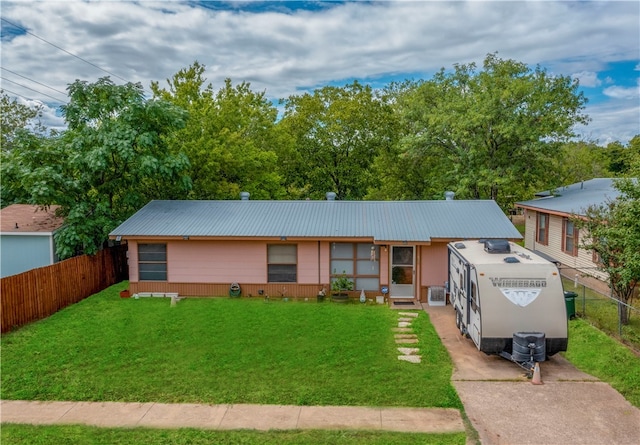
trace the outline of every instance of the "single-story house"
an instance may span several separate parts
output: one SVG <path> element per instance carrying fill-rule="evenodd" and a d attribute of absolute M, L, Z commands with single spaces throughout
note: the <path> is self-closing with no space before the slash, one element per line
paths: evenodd
<path fill-rule="evenodd" d="M 422 201 L 337 201 L 334 193 L 327 193 L 327 201 L 253 201 L 243 192 L 241 200 L 233 201 L 152 201 L 110 233 L 110 239 L 128 242 L 130 293 L 176 293 L 187 296 L 228 295 L 231 283 L 239 283 L 243 295 L 285 297 L 315 297 L 322 288 L 329 292 L 332 281 L 344 274 L 352 280 L 357 294 L 364 290 L 368 299 L 385 295 L 393 301 L 424 301 L 430 286 L 444 286 L 447 276 L 447 243 L 452 240 L 487 238 L 522 239 L 521 235 L 495 202 L 490 200 L 454 200 L 451 193 L 446 200 Z"/>
<path fill-rule="evenodd" d="M 13 204 L 0 210 L 0 278 L 24 272 L 34 268 L 50 265 L 58 261 L 53 234 L 63 225 L 63 219 L 55 216 L 55 212 L 58 206 L 52 206 L 46 211 L 35 205 Z"/>
<path fill-rule="evenodd" d="M 572 218 L 584 215 L 589 206 L 603 204 L 618 197 L 620 192 L 613 187 L 613 178 L 597 178 L 538 193 L 535 199 L 516 203 L 518 207 L 524 209 L 525 223 L 525 247 L 559 263 L 561 273 L 568 278 L 578 281 L 607 294 L 606 275 L 598 270 L 597 259 L 592 252 L 581 248 L 581 233 Z"/>

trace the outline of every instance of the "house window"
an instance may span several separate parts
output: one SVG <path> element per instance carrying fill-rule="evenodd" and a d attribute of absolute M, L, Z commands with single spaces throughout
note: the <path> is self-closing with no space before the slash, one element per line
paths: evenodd
<path fill-rule="evenodd" d="M 138 258 L 139 280 L 142 281 L 167 281 L 167 248 L 166 244 L 138 244 Z"/>
<path fill-rule="evenodd" d="M 369 243 L 332 243 L 331 248 L 331 261 L 332 281 L 339 276 L 345 275 L 354 282 L 354 289 L 358 290 L 375 291 L 379 290 L 380 284 L 380 251 L 379 246 Z"/>
<path fill-rule="evenodd" d="M 600 254 L 597 251 L 593 250 L 592 253 L 592 262 L 597 265 L 600 266 L 604 265 L 603 264 Z"/>
<path fill-rule="evenodd" d="M 544 245 L 548 245 L 548 235 L 549 215 L 545 213 L 538 213 L 537 216 L 536 241 L 537 242 Z"/>
<path fill-rule="evenodd" d="M 573 256 L 577 256 L 578 252 L 578 231 L 573 221 L 569 219 L 565 218 L 563 224 L 563 251 L 568 254 Z"/>
<path fill-rule="evenodd" d="M 297 280 L 297 245 L 285 244 L 287 245 L 268 245 L 268 282 L 279 282 L 295 283 Z"/>

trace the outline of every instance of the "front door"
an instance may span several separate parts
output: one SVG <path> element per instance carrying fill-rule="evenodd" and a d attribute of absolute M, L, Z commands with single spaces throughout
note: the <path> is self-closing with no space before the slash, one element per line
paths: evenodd
<path fill-rule="evenodd" d="M 413 246 L 392 246 L 390 268 L 391 266 L 391 275 L 390 298 L 400 298 L 405 299 L 409 298 L 413 299 L 415 295 L 415 258 Z"/>

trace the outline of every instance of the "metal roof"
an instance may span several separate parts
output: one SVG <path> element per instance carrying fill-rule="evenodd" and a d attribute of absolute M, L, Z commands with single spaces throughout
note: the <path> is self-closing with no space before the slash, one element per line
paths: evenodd
<path fill-rule="evenodd" d="M 521 235 L 493 200 L 392 201 L 261 201 L 257 200 L 219 201 L 152 201 L 110 233 L 111 237 L 131 238 L 152 236 L 163 237 L 241 237 L 342 238 L 369 238 L 376 242 L 389 241 L 429 242 L 434 238 L 454 239 L 475 238 L 500 238 L 521 239 Z"/>
<path fill-rule="evenodd" d="M 610 178 L 597 178 L 539 193 L 539 195 L 549 195 L 541 198 L 516 203 L 517 206 L 537 209 L 567 214 L 584 215 L 586 210 L 590 206 L 603 204 L 610 200 L 616 199 L 620 194 L 618 190 L 614 188 L 613 183 L 614 179 Z"/>

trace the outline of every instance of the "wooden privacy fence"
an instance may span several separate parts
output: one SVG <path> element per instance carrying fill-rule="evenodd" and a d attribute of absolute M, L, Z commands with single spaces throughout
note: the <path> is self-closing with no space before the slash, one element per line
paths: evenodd
<path fill-rule="evenodd" d="M 0 279 L 0 289 L 1 331 L 5 332 L 30 322 L 45 318 L 63 308 L 79 301 L 116 283 L 128 278 L 128 271 L 126 255 L 127 245 L 122 245 L 104 249 L 95 255 L 84 255 L 68 259 L 48 266 L 35 269 L 19 274 Z"/>

